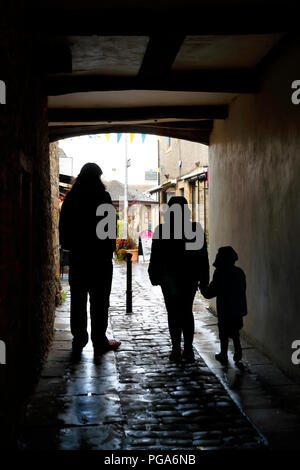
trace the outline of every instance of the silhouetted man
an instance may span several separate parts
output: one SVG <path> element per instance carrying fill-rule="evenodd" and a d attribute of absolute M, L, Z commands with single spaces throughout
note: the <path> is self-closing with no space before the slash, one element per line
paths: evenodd
<path fill-rule="evenodd" d="M 111 198 L 101 180 L 102 169 L 94 163 L 87 163 L 82 168 L 74 184 L 64 200 L 61 211 L 59 227 L 60 233 L 60 241 L 62 248 L 70 251 L 70 269 L 69 278 L 71 294 L 71 330 L 73 337 L 72 350 L 74 355 L 78 356 L 88 341 L 87 322 L 87 299 L 89 293 L 90 301 L 91 337 L 95 353 L 100 354 L 108 350 L 117 348 L 121 342 L 107 340 L 106 334 L 108 319 L 108 312 L 113 270 L 112 258 L 115 247 L 115 239 L 110 238 L 102 239 L 97 236 L 96 228 L 100 219 L 96 214 L 97 208 L 104 203 L 112 206 Z"/>

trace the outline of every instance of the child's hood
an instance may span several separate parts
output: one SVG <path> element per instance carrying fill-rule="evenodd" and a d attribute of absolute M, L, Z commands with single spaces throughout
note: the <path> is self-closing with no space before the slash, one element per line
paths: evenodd
<path fill-rule="evenodd" d="M 230 246 L 219 247 L 213 266 L 217 268 L 228 266 L 233 266 L 238 259 L 238 256 L 234 249 Z"/>

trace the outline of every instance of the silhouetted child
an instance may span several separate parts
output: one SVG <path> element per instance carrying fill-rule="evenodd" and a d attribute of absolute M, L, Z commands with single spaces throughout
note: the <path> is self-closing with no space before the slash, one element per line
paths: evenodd
<path fill-rule="evenodd" d="M 232 247 L 226 246 L 219 248 L 213 266 L 216 268 L 214 273 L 212 282 L 207 286 L 201 288 L 201 292 L 204 297 L 209 299 L 215 297 L 217 298 L 217 309 L 218 323 L 221 352 L 215 355 L 216 359 L 223 364 L 226 365 L 228 361 L 228 348 L 229 338 L 232 338 L 235 352 L 233 357 L 235 362 L 242 360 L 242 351 L 239 332 L 243 325 L 243 318 L 247 313 L 246 290 L 246 277 L 242 269 L 235 266 L 238 256 Z"/>

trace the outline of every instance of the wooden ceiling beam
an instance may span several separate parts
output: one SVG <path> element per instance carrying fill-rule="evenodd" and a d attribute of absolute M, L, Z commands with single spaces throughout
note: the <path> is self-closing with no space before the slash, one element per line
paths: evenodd
<path fill-rule="evenodd" d="M 80 122 L 89 123 L 96 122 L 105 124 L 109 124 L 115 122 L 149 121 L 155 122 L 161 119 L 224 119 L 228 116 L 228 105 L 219 105 L 205 106 L 178 106 L 156 107 L 118 108 L 119 109 L 111 108 L 99 109 L 81 108 L 73 109 L 75 108 L 64 109 L 50 108 L 48 111 L 48 117 L 49 123 Z"/>
<path fill-rule="evenodd" d="M 160 129 L 154 125 L 152 126 L 134 125 L 105 126 L 101 125 L 83 126 L 61 126 L 49 127 L 49 141 L 53 142 L 61 139 L 79 136 L 87 135 L 113 133 L 137 133 L 158 135 L 188 140 L 208 145 L 209 143 L 210 130 L 199 130 L 171 129 L 170 130 Z"/>
<path fill-rule="evenodd" d="M 202 71 L 198 70 L 192 71 L 174 71 L 156 76 L 150 76 L 122 77 L 110 77 L 90 75 L 88 76 L 81 75 L 73 76 L 46 77 L 44 83 L 45 91 L 48 96 L 57 96 L 66 94 L 88 92 L 139 90 L 183 91 L 194 92 L 235 93 L 254 93 L 259 91 L 259 81 L 256 73 L 249 70 L 232 69 L 228 70 Z M 155 62 L 155 56 L 152 62 L 149 61 L 144 70 L 149 72 L 149 64 Z M 162 60 L 162 55 L 158 60 Z"/>
<path fill-rule="evenodd" d="M 155 76 L 160 76 L 171 69 L 171 67 L 183 43 L 185 36 L 183 35 L 174 35 L 167 34 L 163 35 L 159 35 L 151 36 L 139 71 L 139 77 L 148 76 L 152 77 Z"/>
<path fill-rule="evenodd" d="M 35 62 L 36 69 L 45 74 L 68 73 L 72 73 L 72 57 L 71 50 L 68 44 L 64 42 L 56 43 L 52 44 L 40 42 L 37 42 L 34 52 L 36 61 Z"/>
<path fill-rule="evenodd" d="M 281 5 L 275 5 L 265 7 L 261 4 L 258 12 L 256 4 L 251 7 L 243 5 L 239 7 L 237 4 L 231 7 L 227 5 L 216 9 L 215 5 L 190 8 L 184 6 L 175 8 L 169 7 L 149 8 L 101 8 L 101 6 L 94 8 L 48 8 L 38 7 L 34 8 L 26 7 L 20 11 L 19 18 L 20 27 L 30 32 L 35 31 L 49 36 L 60 35 L 142 35 L 150 36 L 154 34 L 163 34 L 167 31 L 171 33 L 188 35 L 263 34 L 287 31 L 293 21 L 291 17 L 289 8 L 284 9 Z"/>

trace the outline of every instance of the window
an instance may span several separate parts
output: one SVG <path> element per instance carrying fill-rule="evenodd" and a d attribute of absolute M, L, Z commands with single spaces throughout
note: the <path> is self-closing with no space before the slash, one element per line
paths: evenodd
<path fill-rule="evenodd" d="M 175 192 L 166 192 L 166 203 L 168 203 L 171 198 L 171 197 L 175 196 Z"/>

